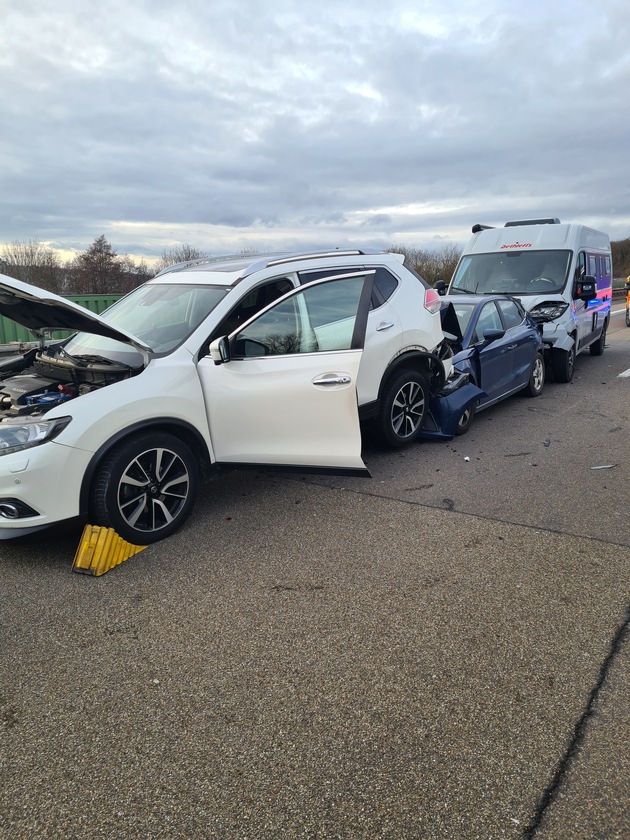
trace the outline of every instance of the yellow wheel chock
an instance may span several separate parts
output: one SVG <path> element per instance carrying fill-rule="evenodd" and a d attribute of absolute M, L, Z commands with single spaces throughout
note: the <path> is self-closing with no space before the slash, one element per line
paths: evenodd
<path fill-rule="evenodd" d="M 148 546 L 138 546 L 130 544 L 120 537 L 113 528 L 108 528 L 99 526 L 85 525 L 74 560 L 72 570 L 81 573 L 100 576 L 142 550 Z"/>

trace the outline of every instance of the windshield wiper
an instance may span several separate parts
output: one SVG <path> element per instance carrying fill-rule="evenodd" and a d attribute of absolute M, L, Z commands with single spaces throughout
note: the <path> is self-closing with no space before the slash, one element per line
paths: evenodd
<path fill-rule="evenodd" d="M 73 356 L 66 350 L 64 346 L 59 346 L 53 349 L 56 351 L 60 352 L 71 361 L 79 367 L 86 367 L 87 363 L 78 358 Z M 54 354 L 57 355 L 57 352 Z"/>
<path fill-rule="evenodd" d="M 475 294 L 478 293 L 474 290 L 468 289 L 464 287 L 460 286 L 461 287 L 454 287 L 451 291 L 452 294 Z"/>
<path fill-rule="evenodd" d="M 97 355 L 82 355 L 74 358 L 83 366 L 87 365 L 89 363 L 98 363 L 120 367 L 130 370 L 132 367 L 126 363 L 115 361 L 103 356 Z"/>

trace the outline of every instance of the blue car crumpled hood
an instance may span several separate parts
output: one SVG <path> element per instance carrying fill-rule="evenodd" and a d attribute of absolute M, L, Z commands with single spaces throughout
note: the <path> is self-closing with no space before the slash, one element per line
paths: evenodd
<path fill-rule="evenodd" d="M 448 393 L 444 393 L 448 386 L 430 400 L 425 421 L 421 434 L 422 439 L 449 440 L 455 436 L 457 424 L 462 414 L 470 407 L 477 404 L 487 393 L 467 379 L 460 387 Z"/>

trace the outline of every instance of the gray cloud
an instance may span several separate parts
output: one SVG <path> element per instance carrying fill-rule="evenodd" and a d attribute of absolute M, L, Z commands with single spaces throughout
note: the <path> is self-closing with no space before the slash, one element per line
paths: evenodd
<path fill-rule="evenodd" d="M 122 2 L 107 0 L 93 7 L 80 0 L 9 0 L 0 36 L 0 102 L 5 124 L 0 137 L 0 242 L 37 238 L 61 248 L 84 248 L 103 232 L 118 251 L 157 257 L 162 249 L 182 240 L 213 253 L 233 252 L 243 247 L 293 247 L 341 244 L 388 245 L 395 241 L 421 246 L 434 241 L 464 241 L 474 221 L 501 223 L 509 218 L 549 215 L 599 226 L 615 238 L 630 236 L 629 113 L 625 104 L 630 81 L 630 28 L 625 3 L 534 0 L 519 9 L 500 0 L 480 4 L 461 0 L 419 4 L 321 0 L 311 8 L 290 0 L 202 2 Z"/>

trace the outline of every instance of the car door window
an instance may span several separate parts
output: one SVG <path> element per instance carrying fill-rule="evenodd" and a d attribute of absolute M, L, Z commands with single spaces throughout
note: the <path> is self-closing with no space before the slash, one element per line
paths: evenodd
<path fill-rule="evenodd" d="M 479 315 L 475 331 L 475 342 L 479 342 L 484 340 L 484 333 L 488 330 L 503 330 L 503 325 L 494 301 L 487 303 L 483 306 Z"/>
<path fill-rule="evenodd" d="M 282 277 L 260 284 L 246 293 L 221 321 L 213 331 L 210 337 L 210 341 L 232 333 L 259 311 L 291 290 L 294 286 L 292 281 L 286 277 Z"/>
<path fill-rule="evenodd" d="M 372 299 L 372 309 L 377 308 L 384 304 L 392 295 L 398 286 L 399 282 L 389 271 L 383 268 L 376 268 Z"/>
<path fill-rule="evenodd" d="M 399 281 L 390 271 L 382 267 L 376 267 L 370 270 L 374 271 L 374 281 L 370 309 L 376 309 L 383 305 L 393 294 L 398 287 Z M 336 274 L 354 274 L 357 270 L 356 266 L 346 268 L 334 269 L 319 269 L 299 272 L 298 276 L 300 284 L 306 284 L 325 277 L 330 276 L 332 270 Z"/>
<path fill-rule="evenodd" d="M 247 358 L 265 356 L 356 349 L 354 339 L 357 316 L 367 274 L 363 271 L 362 275 L 305 286 L 301 292 L 278 304 L 251 323 L 234 337 L 232 354 L 234 358 Z"/>
<path fill-rule="evenodd" d="M 516 302 L 511 300 L 499 300 L 497 304 L 501 313 L 505 329 L 509 329 L 513 327 L 518 326 L 523 322 L 523 314 Z"/>

